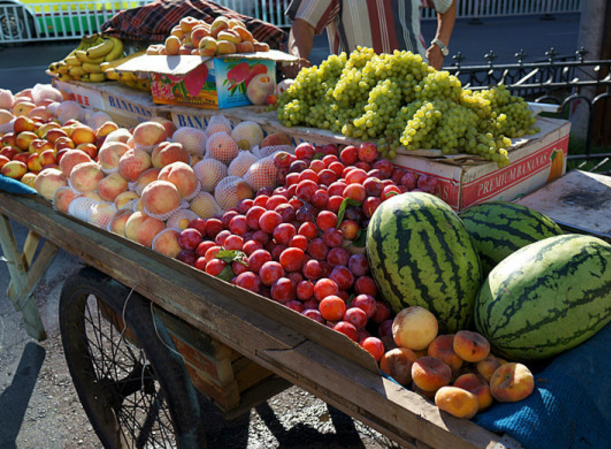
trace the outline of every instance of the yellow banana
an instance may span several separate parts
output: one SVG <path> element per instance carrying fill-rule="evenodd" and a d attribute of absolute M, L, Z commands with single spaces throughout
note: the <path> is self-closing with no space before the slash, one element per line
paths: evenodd
<path fill-rule="evenodd" d="M 108 37 L 109 40 L 113 41 L 114 45 L 113 49 L 106 55 L 104 59 L 106 62 L 115 60 L 120 58 L 123 56 L 124 46 L 122 40 L 118 38 L 114 37 Z"/>
<path fill-rule="evenodd" d="M 48 66 L 48 71 L 53 74 L 57 74 L 60 72 L 58 72 L 56 62 L 52 63 Z"/>
<path fill-rule="evenodd" d="M 118 72 L 113 68 L 111 67 L 112 68 L 107 68 L 104 72 L 106 79 L 113 80 L 119 80 Z"/>
<path fill-rule="evenodd" d="M 112 61 L 106 62 L 104 63 L 106 67 L 112 67 L 114 68 L 132 59 L 142 55 L 146 54 L 146 50 L 141 50 L 137 52 L 119 59 L 116 59 Z"/>
<path fill-rule="evenodd" d="M 87 57 L 92 60 L 103 58 L 114 48 L 115 44 L 113 40 L 105 38 L 103 42 L 86 50 Z"/>
<path fill-rule="evenodd" d="M 72 66 L 77 66 L 81 65 L 81 60 L 75 55 L 71 55 L 69 56 L 64 58 L 63 60 L 68 64 Z"/>
<path fill-rule="evenodd" d="M 106 80 L 104 73 L 89 73 L 88 76 L 90 82 L 102 82 Z"/>
<path fill-rule="evenodd" d="M 68 64 L 63 61 L 60 61 L 56 63 L 55 68 L 56 66 L 56 71 L 61 74 L 67 74 L 70 67 Z"/>
<path fill-rule="evenodd" d="M 140 79 L 137 81 L 137 85 L 138 89 L 145 91 L 149 91 L 151 90 L 151 86 L 150 79 L 147 77 L 148 78 Z"/>
<path fill-rule="evenodd" d="M 76 57 L 82 62 L 95 63 L 99 64 L 99 63 L 103 62 L 103 57 L 94 59 L 90 58 L 87 54 L 87 51 L 83 50 L 80 50 L 75 53 Z"/>
<path fill-rule="evenodd" d="M 68 73 L 70 76 L 75 77 L 80 77 L 86 74 L 87 72 L 80 66 L 73 66 L 69 68 Z"/>
<path fill-rule="evenodd" d="M 69 81 L 73 79 L 70 75 L 62 73 L 59 73 L 57 76 L 57 78 L 61 81 Z"/>
<path fill-rule="evenodd" d="M 102 73 L 102 70 L 99 63 L 98 64 L 85 62 L 83 63 L 82 64 L 82 69 L 83 69 L 85 73 L 93 74 L 94 73 Z"/>

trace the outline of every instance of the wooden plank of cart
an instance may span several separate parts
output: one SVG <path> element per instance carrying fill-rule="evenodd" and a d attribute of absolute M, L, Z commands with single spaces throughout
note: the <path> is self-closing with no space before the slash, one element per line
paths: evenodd
<path fill-rule="evenodd" d="M 116 235 L 53 210 L 49 202 L 35 195 L 17 195 L 0 191 L 0 216 L 10 232 L 10 219 L 22 224 L 39 238 L 72 254 L 124 286 L 129 295 L 111 317 L 118 322 L 122 320 L 132 291 L 152 302 L 185 362 L 192 383 L 230 419 L 293 384 L 300 387 L 408 448 L 499 449 L 521 447 L 514 439 L 489 432 L 471 421 L 455 418 L 437 408 L 430 402 L 381 375 L 374 360 L 363 350 L 344 336 L 271 300 L 248 292 Z M 50 260 L 51 254 L 43 254 L 42 266 Z M 41 274 L 41 267 L 29 275 L 35 277 Z M 1 239 L 15 239 L 5 233 Z M 24 250 L 31 256 L 32 252 L 29 245 Z"/>

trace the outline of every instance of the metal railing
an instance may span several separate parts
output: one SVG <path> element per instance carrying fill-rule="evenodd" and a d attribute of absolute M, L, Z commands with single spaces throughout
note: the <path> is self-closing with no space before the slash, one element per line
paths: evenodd
<path fill-rule="evenodd" d="M 152 0 L 98 1 L 79 1 L 60 3 L 21 3 L 16 0 L 5 0 L 11 3 L 0 3 L 0 44 L 47 40 L 66 40 L 80 38 L 84 35 L 98 33 L 102 24 L 121 10 L 137 7 L 148 3 Z M 530 15 L 549 15 L 567 13 L 579 13 L 581 9 L 581 0 L 462 0 L 458 2 L 457 17 L 477 20 L 487 17 Z M 283 14 L 291 0 L 219 0 L 215 2 L 240 13 L 263 20 L 283 28 L 290 28 L 290 20 Z M 435 16 L 434 10 L 426 8 L 422 10 L 422 20 L 432 20 Z"/>
<path fill-rule="evenodd" d="M 443 68 L 459 78 L 464 88 L 475 90 L 485 89 L 503 83 L 512 93 L 535 103 L 554 104 L 558 106 L 555 116 L 573 121 L 572 135 L 577 134 L 582 141 L 584 152 L 569 154 L 568 159 L 591 165 L 590 171 L 601 171 L 611 174 L 611 136 L 604 121 L 606 115 L 611 114 L 611 60 L 586 60 L 587 52 L 581 49 L 570 56 L 560 56 L 553 48 L 545 53 L 545 58 L 535 62 L 526 62 L 526 55 L 522 52 L 516 54 L 516 62 L 511 64 L 494 64 L 495 54 L 491 52 L 485 56 L 487 64 L 472 66 L 461 65 L 463 60 L 460 54 L 453 56 L 454 65 Z M 576 130 L 576 124 L 581 125 L 581 132 Z"/>

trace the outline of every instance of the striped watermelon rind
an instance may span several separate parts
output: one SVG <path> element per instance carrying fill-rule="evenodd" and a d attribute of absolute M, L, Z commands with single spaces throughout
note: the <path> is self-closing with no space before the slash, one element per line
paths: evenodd
<path fill-rule="evenodd" d="M 474 245 L 463 223 L 449 205 L 433 195 L 422 192 L 407 192 L 384 201 L 373 214 L 368 225 L 366 246 L 372 273 L 383 297 L 396 313 L 409 306 L 418 305 L 426 308 L 435 314 L 439 322 L 440 332 L 451 333 L 472 325 L 476 295 L 482 282 L 481 265 Z"/>
<path fill-rule="evenodd" d="M 611 320 L 611 244 L 590 235 L 566 234 L 547 238 L 526 246 L 504 259 L 492 270 L 480 289 L 475 306 L 475 325 L 477 330 L 489 340 L 496 354 L 515 360 L 528 361 L 548 358 L 575 347 L 593 336 Z"/>
<path fill-rule="evenodd" d="M 472 237 L 481 260 L 484 277 L 502 260 L 519 249 L 529 244 L 546 238 L 563 234 L 563 230 L 549 217 L 527 206 L 507 202 L 495 201 L 472 206 L 459 215 Z"/>

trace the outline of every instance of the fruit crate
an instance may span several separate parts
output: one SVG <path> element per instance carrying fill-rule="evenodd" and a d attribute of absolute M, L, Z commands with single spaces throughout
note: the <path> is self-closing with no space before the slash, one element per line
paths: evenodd
<path fill-rule="evenodd" d="M 200 371 L 206 371 L 213 364 L 218 387 L 222 389 L 237 384 L 244 394 L 240 402 L 243 407 L 256 403 L 247 385 L 259 379 L 266 380 L 266 371 L 251 370 L 246 359 L 281 378 L 306 390 L 342 411 L 381 432 L 406 448 L 511 449 L 523 447 L 510 437 L 493 433 L 468 420 L 459 419 L 442 412 L 431 402 L 382 375 L 372 357 L 357 345 L 341 334 L 265 297 L 253 294 L 166 257 L 133 242 L 53 210 L 48 202 L 34 195 L 19 195 L 0 192 L 0 214 L 4 223 L 13 220 L 26 226 L 42 238 L 77 257 L 121 286 L 125 294 L 113 310 L 122 317 L 128 312 L 126 322 L 130 323 L 131 292 L 146 300 L 138 323 L 147 318 L 150 304 L 169 320 L 167 326 L 174 342 L 189 341 L 189 347 L 180 351 L 188 356 L 193 348 L 199 351 L 190 358 L 196 360 L 201 352 L 209 354 L 195 363 Z M 272 397 L 276 390 L 264 385 L 258 392 L 257 401 Z M 152 325 L 145 330 L 151 341 L 141 339 L 141 333 L 134 331 L 134 338 L 139 338 L 145 348 L 153 342 Z M 219 372 L 230 363 L 234 372 L 231 382 Z M 113 290 L 107 281 L 97 290 L 102 296 Z M 147 385 L 138 378 L 131 384 L 146 391 Z M 155 373 L 169 371 L 165 365 L 154 367 Z M 89 290 L 81 285 L 81 293 L 88 297 Z M 185 422 L 193 417 L 183 411 Z M 20 257 L 7 252 L 8 259 Z"/>

